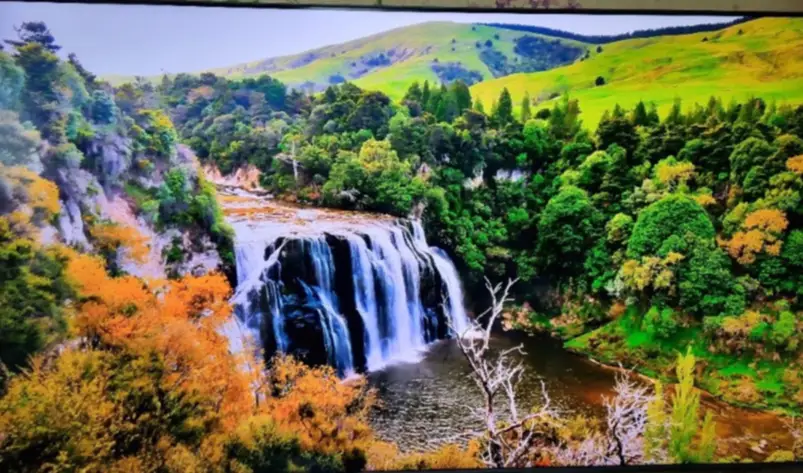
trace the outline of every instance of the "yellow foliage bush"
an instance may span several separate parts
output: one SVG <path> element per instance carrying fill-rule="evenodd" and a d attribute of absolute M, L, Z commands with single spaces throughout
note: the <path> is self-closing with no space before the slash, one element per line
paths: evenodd
<path fill-rule="evenodd" d="M 445 444 L 430 452 L 401 455 L 397 457 L 389 464 L 383 465 L 383 470 L 401 470 L 405 471 L 412 470 L 421 471 L 440 470 L 477 469 L 482 468 L 486 465 L 479 461 L 479 443 L 475 441 L 470 443 L 465 449 L 453 444 Z"/>
<path fill-rule="evenodd" d="M 784 212 L 774 209 L 761 209 L 747 215 L 740 231 L 736 232 L 731 240 L 723 242 L 730 256 L 735 259 L 741 264 L 748 265 L 755 262 L 757 255 L 763 252 L 774 257 L 780 254 L 782 242 L 779 235 L 789 226 Z"/>
<path fill-rule="evenodd" d="M 694 199 L 697 203 L 704 207 L 709 207 L 716 204 L 716 199 L 709 194 L 700 194 L 696 196 L 695 195 Z"/>
<path fill-rule="evenodd" d="M 673 187 L 677 185 L 684 184 L 695 176 L 695 167 L 692 163 L 684 161 L 685 162 L 669 163 L 661 162 L 656 167 L 656 176 L 660 183 Z"/>
<path fill-rule="evenodd" d="M 669 294 L 673 294 L 675 290 L 674 284 L 675 280 L 674 267 L 686 257 L 681 253 L 671 252 L 664 258 L 653 256 L 642 257 L 641 261 L 633 260 L 629 260 L 624 263 L 620 271 L 620 274 L 626 287 L 638 291 L 642 291 L 652 288 L 656 290 L 666 290 Z"/>
<path fill-rule="evenodd" d="M 15 197 L 20 199 L 16 206 L 9 214 L 8 219 L 17 235 L 34 235 L 36 231 L 35 226 L 60 212 L 59 191 L 55 183 L 44 178 L 27 168 L 18 166 L 7 167 L 0 164 L 0 178 L 9 184 Z"/>

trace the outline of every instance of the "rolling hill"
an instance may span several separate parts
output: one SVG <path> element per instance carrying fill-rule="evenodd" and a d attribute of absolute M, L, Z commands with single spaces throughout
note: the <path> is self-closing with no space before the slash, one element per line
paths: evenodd
<path fill-rule="evenodd" d="M 595 49 L 589 59 L 543 72 L 514 74 L 476 84 L 471 88 L 472 96 L 480 98 L 486 107 L 496 101 L 503 87 L 507 87 L 517 107 L 527 92 L 538 108 L 551 106 L 550 100 L 560 95 L 578 99 L 585 125 L 595 127 L 603 113 L 616 105 L 631 108 L 639 101 L 654 102 L 664 114 L 678 97 L 687 104 L 707 101 L 713 94 L 724 99 L 742 99 L 754 96 L 783 103 L 803 103 L 803 18 L 765 18 L 751 21 L 715 32 L 626 40 L 604 45 L 599 53 Z M 595 85 L 597 77 L 603 77 L 605 85 Z"/>
<path fill-rule="evenodd" d="M 381 90 L 396 100 L 401 97 L 413 81 L 448 82 L 459 78 L 469 84 L 518 72 L 545 70 L 572 63 L 584 55 L 589 47 L 583 42 L 518 31 L 492 26 L 446 22 L 430 22 L 396 29 L 344 43 L 324 47 L 293 55 L 267 59 L 204 71 L 231 78 L 268 74 L 292 87 L 310 91 L 319 91 L 332 84 L 350 80 L 360 87 Z M 103 78 L 116 85 L 134 79 L 126 76 L 108 76 Z"/>

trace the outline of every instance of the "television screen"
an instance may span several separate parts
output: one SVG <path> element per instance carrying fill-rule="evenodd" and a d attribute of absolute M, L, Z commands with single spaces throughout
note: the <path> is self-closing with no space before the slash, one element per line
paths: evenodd
<path fill-rule="evenodd" d="M 800 461 L 803 457 L 803 139 L 803 19 L 786 17 L 480 13 L 20 3 L 0 3 L 0 394 L 0 471 L 211 472 L 418 470 Z"/>

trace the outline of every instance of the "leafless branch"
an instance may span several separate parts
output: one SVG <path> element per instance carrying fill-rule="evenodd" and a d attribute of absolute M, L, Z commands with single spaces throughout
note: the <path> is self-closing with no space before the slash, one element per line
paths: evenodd
<path fill-rule="evenodd" d="M 605 400 L 609 444 L 608 449 L 608 455 L 616 459 L 618 464 L 622 465 L 638 463 L 642 459 L 644 450 L 643 437 L 647 422 L 647 409 L 652 397 L 647 387 L 637 385 L 626 374 L 622 373 L 617 376 L 615 387 L 616 396 Z"/>
<path fill-rule="evenodd" d="M 471 376 L 483 396 L 484 404 L 482 408 L 475 408 L 470 411 L 483 422 L 486 447 L 481 459 L 490 467 L 500 468 L 529 466 L 528 454 L 539 439 L 540 434 L 537 430 L 537 422 L 557 418 L 558 412 L 553 407 L 543 382 L 541 388 L 543 401 L 537 409 L 521 417 L 516 395 L 516 388 L 522 377 L 525 366 L 514 358 L 514 354 L 524 354 L 522 345 L 500 351 L 492 355 L 490 348 L 493 327 L 503 313 L 506 304 L 511 301 L 510 290 L 518 280 L 509 280 L 506 285 L 499 284 L 493 285 L 486 277 L 485 284 L 491 297 L 491 306 L 472 321 L 467 330 L 457 334 L 458 346 L 471 367 Z M 498 409 L 497 401 L 506 403 L 507 411 Z"/>

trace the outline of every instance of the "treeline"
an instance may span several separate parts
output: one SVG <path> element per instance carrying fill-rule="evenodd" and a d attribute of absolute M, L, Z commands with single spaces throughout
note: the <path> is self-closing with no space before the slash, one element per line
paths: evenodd
<path fill-rule="evenodd" d="M 579 41 L 594 44 L 604 44 L 628 39 L 649 38 L 661 36 L 666 36 L 690 34 L 705 32 L 716 31 L 750 21 L 754 17 L 743 17 L 726 23 L 711 23 L 694 25 L 665 27 L 661 28 L 637 30 L 632 32 L 615 35 L 583 35 L 546 27 L 527 25 L 495 23 L 484 24 L 488 26 L 538 34 Z M 605 18 L 601 15 L 600 19 Z"/>

